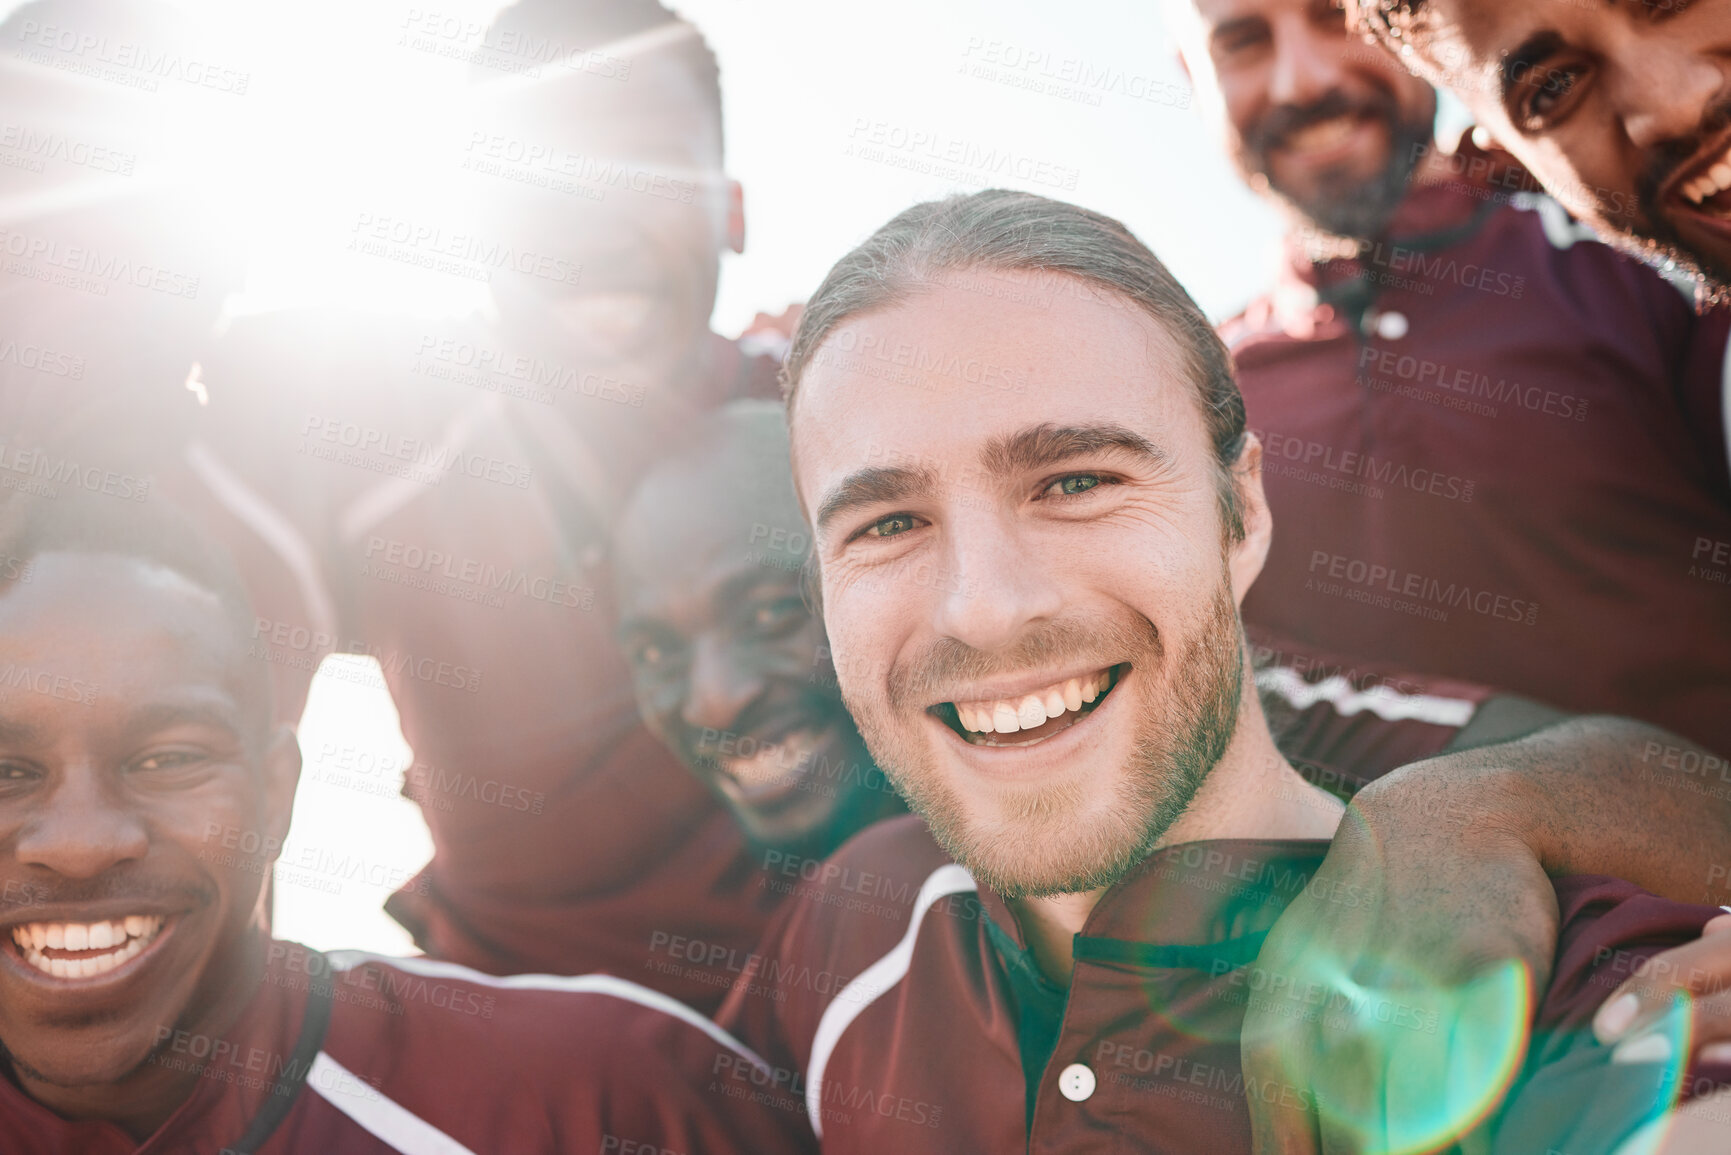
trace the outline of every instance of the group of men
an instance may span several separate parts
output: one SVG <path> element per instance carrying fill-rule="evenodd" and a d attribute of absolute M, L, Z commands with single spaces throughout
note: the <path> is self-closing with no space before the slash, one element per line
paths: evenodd
<path fill-rule="evenodd" d="M 482 38 L 490 53 L 535 37 L 583 60 L 630 60 L 522 86 L 477 54 L 474 103 L 492 130 L 629 165 L 657 179 L 582 201 L 539 187 L 486 188 L 491 233 L 584 276 L 496 270 L 489 316 L 456 327 L 324 312 L 213 322 L 190 309 L 129 362 L 138 333 L 43 285 L 7 298 L 66 348 L 89 350 L 77 381 L 1 365 L 11 461 L 73 461 L 148 484 L 146 501 L 24 487 L 0 505 L 0 1147 L 25 1152 L 673 1152 L 1302 1151 L 1698 1152 L 1731 1146 L 1731 916 L 1722 848 L 1731 834 L 1731 310 L 1725 5 L 1167 0 L 1184 68 L 1245 177 L 1292 221 L 1278 285 L 1216 331 L 1160 260 L 1114 219 L 1037 195 L 992 189 L 908 208 L 835 263 L 776 355 L 709 333 L 720 253 L 744 248 L 743 196 L 723 175 L 718 67 L 696 31 L 653 0 L 518 0 Z M 270 936 L 270 884 L 302 762 L 293 732 L 319 659 L 340 649 L 377 656 L 415 756 L 402 787 L 428 818 L 434 858 L 386 904 L 426 957 L 314 951 Z M 181 27 L 117 0 L 37 0 L 0 31 L 143 20 L 143 42 Z M 461 349 L 521 353 L 562 381 L 542 397 L 441 368 Z M 5 83 L 92 116 L 73 69 L 30 58 Z M 1436 140 L 1436 84 L 1454 88 L 1479 122 L 1471 140 Z M 30 226 L 68 244 L 114 229 L 114 206 L 80 212 Z M 917 349 L 894 376 L 860 349 Z"/>

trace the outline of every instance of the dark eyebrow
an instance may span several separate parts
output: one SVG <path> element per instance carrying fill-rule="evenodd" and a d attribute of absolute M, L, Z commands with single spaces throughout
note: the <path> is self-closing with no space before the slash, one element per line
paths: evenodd
<path fill-rule="evenodd" d="M 1047 467 L 1079 456 L 1112 452 L 1137 458 L 1149 464 L 1163 466 L 1169 462 L 1169 455 L 1142 435 L 1117 424 L 1105 423 L 1079 426 L 1038 425 L 1007 436 L 992 439 L 981 450 L 981 463 L 987 472 L 1002 477 Z"/>
<path fill-rule="evenodd" d="M 11 745 L 32 745 L 39 741 L 39 732 L 35 727 L 23 722 L 9 721 L 0 717 L 0 743 Z"/>
<path fill-rule="evenodd" d="M 1561 35 L 1551 29 L 1531 34 L 1509 53 L 1502 63 L 1499 80 L 1502 98 L 1506 101 L 1513 90 L 1523 82 L 1536 63 L 1549 57 L 1567 45 Z"/>
<path fill-rule="evenodd" d="M 1208 37 L 1209 48 L 1213 49 L 1218 43 L 1240 33 L 1251 30 L 1259 26 L 1266 30 L 1267 22 L 1264 17 L 1256 15 L 1247 15 L 1226 20 L 1210 29 Z"/>
<path fill-rule="evenodd" d="M 937 488 L 938 476 L 934 469 L 924 466 L 915 468 L 903 467 L 870 467 L 853 472 L 827 494 L 819 507 L 815 522 L 817 528 L 822 529 L 842 513 L 868 505 L 893 502 L 928 496 Z"/>

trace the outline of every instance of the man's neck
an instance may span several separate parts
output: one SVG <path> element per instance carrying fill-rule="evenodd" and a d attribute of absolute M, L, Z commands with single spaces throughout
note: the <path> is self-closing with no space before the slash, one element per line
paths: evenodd
<path fill-rule="evenodd" d="M 46 1082 L 16 1064 L 13 1072 L 18 1085 L 29 1097 L 68 1120 L 101 1120 L 115 1124 L 140 1143 L 158 1130 L 193 1093 L 201 1076 L 195 1063 L 184 1069 L 153 1061 L 156 1052 L 119 1080 L 108 1083 L 67 1086 Z M 173 1029 L 193 1037 L 216 1041 L 234 1026 L 258 992 L 262 979 L 268 935 L 260 932 L 238 947 L 230 965 L 214 965 L 211 974 L 218 992 L 202 1006 L 189 1012 Z"/>
<path fill-rule="evenodd" d="M 1345 809 L 1343 802 L 1307 782 L 1279 752 L 1263 714 L 1252 679 L 1247 677 L 1236 732 L 1224 755 L 1208 775 L 1189 807 L 1156 843 L 1156 848 L 1190 842 L 1220 839 L 1278 840 L 1331 839 Z M 1107 890 L 1008 900 L 1042 973 L 1053 982 L 1067 987 L 1073 967 L 1073 941 Z"/>

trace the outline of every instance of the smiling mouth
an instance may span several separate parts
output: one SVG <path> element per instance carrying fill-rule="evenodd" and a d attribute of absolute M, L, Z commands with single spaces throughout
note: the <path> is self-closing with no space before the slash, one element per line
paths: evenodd
<path fill-rule="evenodd" d="M 1316 121 L 1284 134 L 1276 147 L 1280 151 L 1296 157 L 1328 152 L 1344 146 L 1364 127 L 1376 119 L 1361 113 L 1349 112 Z"/>
<path fill-rule="evenodd" d="M 128 915 L 123 917 L 87 923 L 37 922 L 16 925 L 11 928 L 11 936 L 19 955 L 32 967 L 44 974 L 61 979 L 87 979 L 107 974 L 139 955 L 159 937 L 167 921 L 163 915 Z"/>
<path fill-rule="evenodd" d="M 1695 175 L 1675 185 L 1674 195 L 1695 211 L 1723 219 L 1731 216 L 1731 140 L 1721 145 L 1718 152 L 1691 167 Z"/>
<path fill-rule="evenodd" d="M 931 710 L 971 745 L 990 747 L 1023 747 L 1037 744 L 1073 726 L 1097 708 L 1130 670 L 1127 662 L 1056 683 L 1017 698 L 946 702 Z"/>
<path fill-rule="evenodd" d="M 772 742 L 758 741 L 750 754 L 722 757 L 716 762 L 720 772 L 737 786 L 743 799 L 748 802 L 779 793 L 805 776 L 828 735 L 828 727 L 803 727 L 789 732 Z"/>

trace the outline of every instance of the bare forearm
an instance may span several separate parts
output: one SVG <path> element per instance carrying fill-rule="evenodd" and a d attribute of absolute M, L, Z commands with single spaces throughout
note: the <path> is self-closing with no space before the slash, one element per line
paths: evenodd
<path fill-rule="evenodd" d="M 1420 772 L 1439 787 L 1451 781 L 1452 809 L 1464 822 L 1484 822 L 1515 834 L 1533 851 L 1549 874 L 1593 873 L 1617 876 L 1672 899 L 1717 904 L 1731 901 L 1731 763 L 1661 728 L 1623 718 L 1593 716 L 1568 719 L 1517 741 L 1449 754 L 1406 769 L 1391 778 Z"/>

